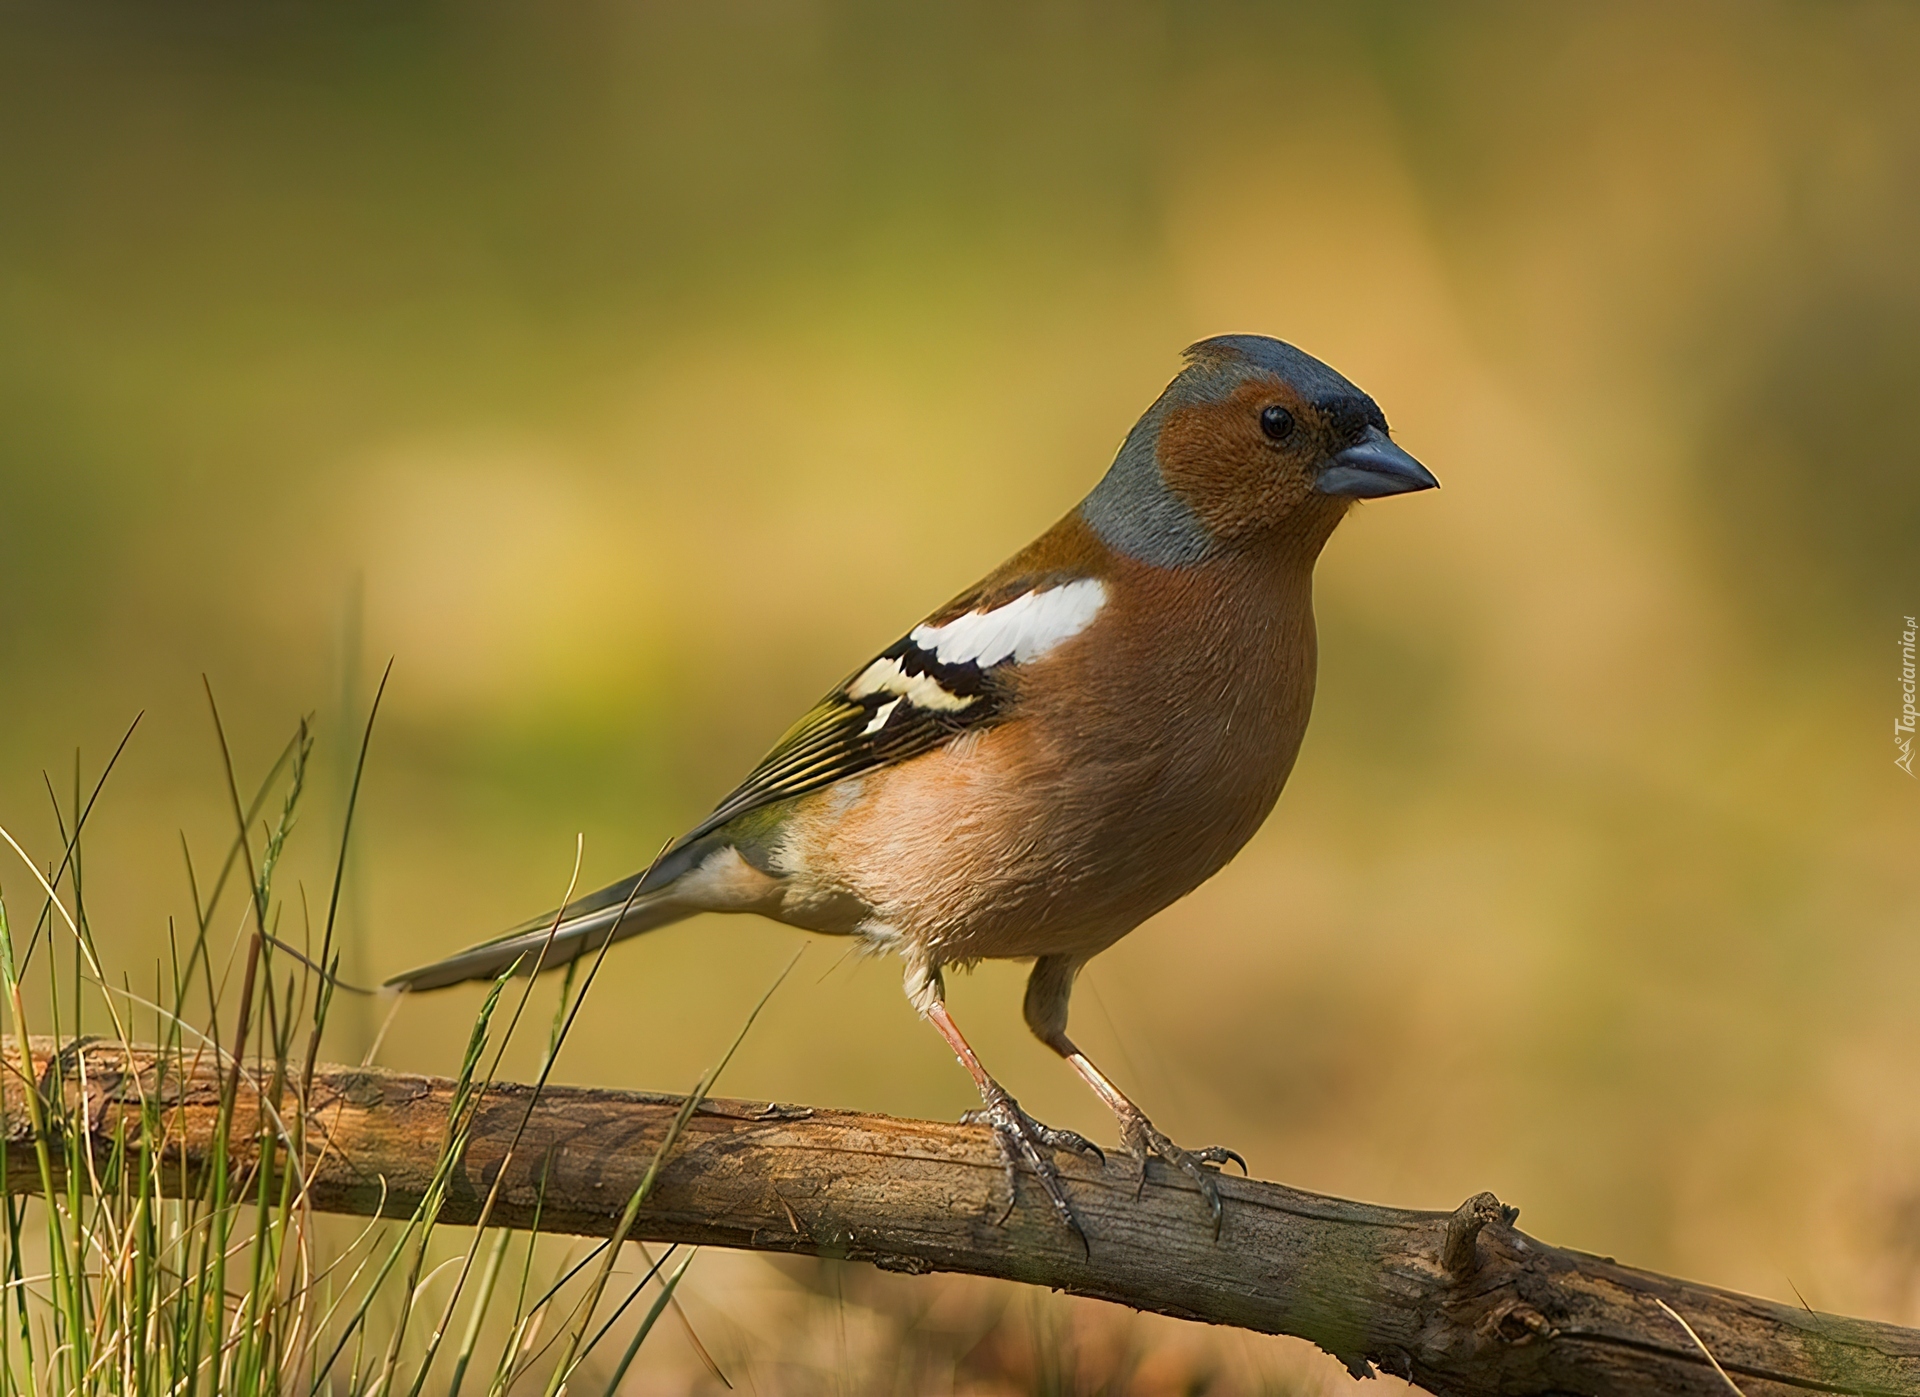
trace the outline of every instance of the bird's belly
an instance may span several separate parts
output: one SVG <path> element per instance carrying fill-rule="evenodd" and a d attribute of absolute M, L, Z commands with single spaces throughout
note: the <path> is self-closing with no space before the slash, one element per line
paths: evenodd
<path fill-rule="evenodd" d="M 1219 870 L 1257 829 L 1278 794 L 1299 739 L 1249 751 L 1240 743 L 1232 760 L 1197 745 L 1182 752 L 1088 753 L 1041 751 L 1028 725 L 1016 722 L 982 732 L 914 760 L 822 792 L 796 808 L 777 858 L 795 887 L 837 886 L 873 910 L 873 924 L 927 948 L 941 961 L 1094 954 Z"/>

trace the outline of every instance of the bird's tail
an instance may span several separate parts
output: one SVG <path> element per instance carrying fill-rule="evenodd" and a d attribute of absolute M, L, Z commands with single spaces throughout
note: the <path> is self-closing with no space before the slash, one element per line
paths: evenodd
<path fill-rule="evenodd" d="M 671 852 L 652 869 L 612 884 L 494 939 L 473 946 L 444 959 L 394 976 L 384 986 L 419 991 L 442 988 L 470 980 L 493 979 L 511 968 L 523 975 L 557 968 L 581 956 L 597 952 L 606 945 L 680 920 L 702 909 L 676 898 L 674 884 L 693 861 L 694 848 L 684 847 Z"/>

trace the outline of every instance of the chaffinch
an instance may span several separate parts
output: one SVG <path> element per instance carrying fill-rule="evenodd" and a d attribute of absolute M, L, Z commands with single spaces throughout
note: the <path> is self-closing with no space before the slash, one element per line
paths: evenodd
<path fill-rule="evenodd" d="M 1105 477 L 1062 521 L 852 674 L 804 716 L 732 793 L 647 869 L 508 934 L 388 982 L 420 991 L 566 960 L 700 912 L 753 912 L 806 930 L 857 937 L 904 959 L 906 995 L 971 1073 L 1013 1179 L 1016 1160 L 1033 1170 L 1062 1223 L 1080 1233 L 1052 1156 L 1059 1148 L 1100 1154 L 1085 1138 L 1035 1122 L 983 1067 L 943 1004 L 943 971 L 992 957 L 1033 961 L 1023 1012 L 1032 1032 L 1069 1062 L 1111 1110 L 1143 1180 L 1154 1155 L 1196 1180 L 1218 1229 L 1221 1208 L 1211 1168 L 1239 1156 L 1218 1147 L 1188 1152 L 1167 1139 L 1066 1034 L 1074 978 L 1090 958 L 1224 867 L 1269 814 L 1292 768 L 1309 716 L 1317 667 L 1311 569 L 1353 500 L 1434 488 L 1437 479 L 1392 441 L 1374 400 L 1320 361 L 1271 337 L 1236 335 L 1207 339 L 1187 349 L 1185 367 L 1130 431 Z"/>

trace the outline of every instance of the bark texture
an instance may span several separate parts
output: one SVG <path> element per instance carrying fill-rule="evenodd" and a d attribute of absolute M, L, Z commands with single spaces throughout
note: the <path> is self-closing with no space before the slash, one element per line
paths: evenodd
<path fill-rule="evenodd" d="M 702 1104 L 670 1156 L 632 1235 L 642 1239 L 837 1256 L 904 1272 L 957 1271 L 1021 1281 L 1196 1320 L 1306 1337 L 1361 1373 L 1371 1364 L 1441 1394 L 1782 1394 L 1804 1392 L 1920 1395 L 1920 1331 L 1813 1312 L 1619 1265 L 1610 1259 L 1546 1245 L 1514 1228 L 1515 1211 L 1484 1193 L 1445 1213 L 1366 1205 L 1238 1177 L 1223 1178 L 1224 1226 L 1217 1241 L 1192 1183 L 1154 1163 L 1138 1200 L 1130 1161 L 1059 1160 L 1090 1247 L 1060 1228 L 1028 1176 L 1011 1211 L 999 1151 L 984 1128 L 716 1098 Z M 579 1088 L 496 1084 L 483 1097 L 441 1221 L 470 1223 L 504 1170 L 492 1224 L 541 1230 L 586 1235 L 610 1233 L 684 1098 Z M 453 1087 L 447 1080 L 373 1069 L 323 1067 L 304 1110 L 289 1091 L 277 1114 L 304 1127 L 304 1179 L 313 1208 L 331 1213 L 409 1215 L 427 1187 L 444 1140 Z M 143 1098 L 166 1126 L 170 1186 L 190 1187 L 215 1130 L 223 1077 L 213 1060 L 168 1064 L 150 1051 L 32 1041 L 40 1088 L 92 1123 L 91 1149 L 105 1161 L 115 1132 L 137 1130 Z M 39 1187 L 17 1067 L 5 1085 L 7 1173 L 16 1188 Z M 243 1083 L 233 1128 L 239 1168 L 251 1167 L 259 1101 Z"/>

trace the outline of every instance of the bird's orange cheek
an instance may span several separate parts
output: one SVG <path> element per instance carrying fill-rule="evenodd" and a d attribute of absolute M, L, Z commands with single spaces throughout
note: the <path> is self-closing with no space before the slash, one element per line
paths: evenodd
<path fill-rule="evenodd" d="M 1180 409 L 1170 414 L 1159 438 L 1158 454 L 1162 475 L 1170 488 L 1185 501 L 1215 538 L 1231 539 L 1274 525 L 1292 512 L 1309 493 L 1307 482 L 1290 458 L 1264 441 L 1253 426 L 1250 405 L 1231 402 Z"/>

